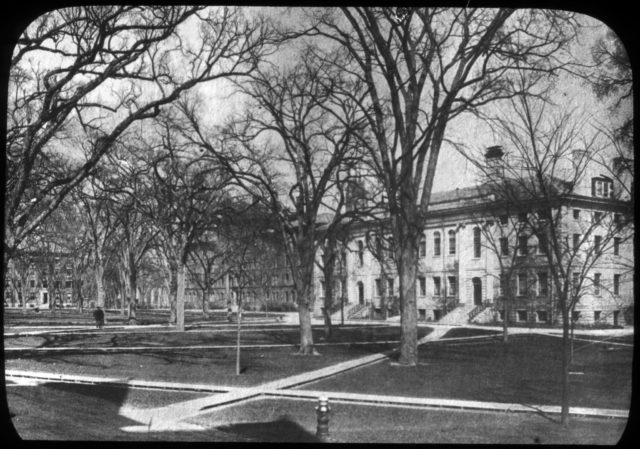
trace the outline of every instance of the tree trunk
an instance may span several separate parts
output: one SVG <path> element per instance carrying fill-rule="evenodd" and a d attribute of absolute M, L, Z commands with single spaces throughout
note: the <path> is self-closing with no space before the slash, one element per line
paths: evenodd
<path fill-rule="evenodd" d="M 176 307 L 176 329 L 179 331 L 184 331 L 185 329 L 184 303 L 185 281 L 185 276 L 186 266 L 184 263 L 180 263 L 178 268 L 177 275 Z"/>
<path fill-rule="evenodd" d="M 560 303 L 561 303 L 563 323 L 562 356 L 562 382 L 561 405 L 561 422 L 564 426 L 568 425 L 570 392 L 570 381 L 569 377 L 570 363 L 570 340 L 569 332 L 570 320 L 568 307 L 566 305 L 566 300 L 561 299 Z"/>
<path fill-rule="evenodd" d="M 171 265 L 169 275 L 168 296 L 170 312 L 169 321 L 170 324 L 176 324 L 177 322 L 176 304 L 177 296 L 177 267 Z"/>
<path fill-rule="evenodd" d="M 208 316 L 209 309 L 208 308 L 209 289 L 208 287 L 202 290 L 202 292 L 203 297 L 202 298 L 202 311 L 204 316 Z"/>
<path fill-rule="evenodd" d="M 101 307 L 104 309 L 106 305 L 105 302 L 104 274 L 104 266 L 101 260 L 95 264 L 94 269 L 94 275 L 96 284 L 97 292 L 97 306 Z"/>
<path fill-rule="evenodd" d="M 508 320 L 509 314 L 508 300 L 511 296 L 511 290 L 509 286 L 506 287 L 505 295 L 503 301 L 504 301 L 503 308 L 503 343 L 508 344 Z M 511 278 L 507 279 L 507 284 L 510 284 L 510 279 Z"/>
<path fill-rule="evenodd" d="M 326 340 L 330 339 L 332 331 L 331 314 L 333 303 L 333 264 L 329 262 L 328 267 L 325 261 L 324 274 L 325 292 L 323 308 L 324 324 L 324 335 Z"/>
<path fill-rule="evenodd" d="M 414 366 L 418 365 L 418 312 L 416 300 L 416 278 L 418 271 L 418 259 L 417 242 L 418 236 L 411 232 L 408 225 L 401 222 L 395 235 L 400 253 L 396 258 L 398 269 L 398 275 L 400 279 L 400 324 L 402 331 L 400 338 L 400 355 L 398 362 L 403 365 Z"/>
<path fill-rule="evenodd" d="M 298 307 L 300 326 L 300 345 L 299 354 L 306 355 L 318 355 L 318 354 L 314 347 L 311 320 L 311 312 L 310 308 L 312 303 L 309 299 L 308 294 L 305 300 L 299 301 Z"/>
<path fill-rule="evenodd" d="M 237 295 L 237 330 L 236 353 L 236 375 L 240 375 L 241 371 L 241 351 L 240 349 L 241 335 L 242 303 L 241 293 L 239 289 Z"/>

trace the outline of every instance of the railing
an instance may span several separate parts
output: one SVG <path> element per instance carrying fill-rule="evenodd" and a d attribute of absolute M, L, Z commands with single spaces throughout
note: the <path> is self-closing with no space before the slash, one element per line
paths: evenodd
<path fill-rule="evenodd" d="M 356 305 L 350 309 L 347 315 L 347 319 L 351 319 L 355 317 L 363 310 L 369 306 L 366 304 L 358 304 Z"/>
<path fill-rule="evenodd" d="M 473 320 L 476 316 L 482 312 L 487 308 L 493 304 L 490 301 L 486 301 L 479 305 L 478 305 L 471 310 L 468 314 L 468 319 L 469 321 Z"/>

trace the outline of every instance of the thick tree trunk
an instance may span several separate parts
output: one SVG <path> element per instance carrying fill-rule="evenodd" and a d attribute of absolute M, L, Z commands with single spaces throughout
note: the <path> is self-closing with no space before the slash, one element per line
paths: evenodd
<path fill-rule="evenodd" d="M 333 303 L 333 264 L 329 263 L 329 267 L 325 261 L 325 263 L 324 276 L 325 292 L 323 308 L 324 324 L 324 336 L 326 340 L 330 339 L 332 331 L 331 314 Z"/>
<path fill-rule="evenodd" d="M 299 301 L 298 307 L 300 326 L 300 345 L 299 354 L 306 355 L 318 355 L 318 354 L 314 347 L 311 320 L 311 309 L 312 301 L 309 300 L 308 293 L 307 298 L 304 300 Z"/>
<path fill-rule="evenodd" d="M 416 366 L 418 362 L 417 337 L 417 315 L 416 282 L 418 262 L 417 241 L 418 236 L 411 232 L 406 223 L 400 222 L 395 236 L 400 253 L 396 252 L 396 262 L 398 266 L 400 294 L 401 320 L 401 334 L 399 363 L 408 366 Z"/>
<path fill-rule="evenodd" d="M 176 303 L 176 329 L 179 331 L 185 331 L 184 300 L 186 267 L 185 263 L 180 263 L 177 273 L 177 280 Z"/>

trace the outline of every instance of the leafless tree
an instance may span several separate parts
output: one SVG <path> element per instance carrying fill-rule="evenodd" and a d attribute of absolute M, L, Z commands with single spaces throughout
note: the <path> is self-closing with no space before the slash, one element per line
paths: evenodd
<path fill-rule="evenodd" d="M 268 208 L 276 219 L 277 227 L 282 236 L 286 256 L 290 264 L 300 319 L 300 354 L 316 354 L 311 329 L 311 312 L 314 301 L 313 274 L 317 247 L 322 238 L 318 217 L 323 207 L 327 207 L 328 193 L 335 189 L 336 175 L 355 150 L 353 133 L 357 132 L 362 123 L 354 117 L 355 107 L 351 99 L 340 99 L 333 96 L 335 85 L 341 83 L 340 73 L 327 64 L 316 64 L 312 49 L 302 50 L 300 62 L 289 68 L 265 68 L 254 73 L 252 81 L 239 87 L 250 99 L 247 114 L 226 128 L 222 145 L 227 145 L 226 151 L 207 137 L 196 120 L 192 121 L 195 135 L 201 145 L 225 163 L 248 192 Z M 358 86 L 352 86 L 355 93 Z"/>
<path fill-rule="evenodd" d="M 492 118 L 494 129 L 506 148 L 508 158 L 497 175 L 494 166 L 487 166 L 477 162 L 478 158 L 469 158 L 477 163 L 497 200 L 520 212 L 524 223 L 522 232 L 535 239 L 542 251 L 563 325 L 562 378 L 562 422 L 566 424 L 568 419 L 570 396 L 569 370 L 571 361 L 571 348 L 570 331 L 573 321 L 572 313 L 582 297 L 601 288 L 600 276 L 596 274 L 601 264 L 606 263 L 619 245 L 630 245 L 633 237 L 633 223 L 624 217 L 631 217 L 632 203 L 614 198 L 610 191 L 623 188 L 612 183 L 597 186 L 594 180 L 600 173 L 598 162 L 607 149 L 598 138 L 598 132 L 590 128 L 579 111 L 554 109 L 549 100 L 550 90 L 540 90 L 536 98 L 523 94 L 506 101 L 503 111 Z M 583 214 L 578 217 L 569 215 L 569 207 L 581 206 Z M 521 82 L 526 82 L 523 74 Z"/>
<path fill-rule="evenodd" d="M 360 140 L 359 144 L 368 149 L 388 198 L 388 209 L 399 271 L 402 331 L 399 363 L 410 365 L 417 364 L 417 325 L 416 286 L 418 243 L 428 208 L 439 155 L 451 121 L 465 112 L 478 112 L 488 103 L 514 94 L 510 80 L 511 69 L 525 66 L 535 73 L 550 75 L 568 63 L 564 58 L 566 45 L 575 34 L 575 21 L 571 13 L 544 10 L 404 8 L 342 8 L 314 10 L 310 15 L 314 25 L 309 34 L 337 43 L 337 47 L 327 46 L 333 60 L 335 52 L 345 52 L 343 72 L 366 87 L 367 97 L 356 101 L 368 126 L 370 138 Z M 349 88 L 342 93 L 350 97 Z"/>
<path fill-rule="evenodd" d="M 26 29 L 18 41 L 11 60 L 7 125 L 7 166 L 4 245 L 5 265 L 21 244 L 87 175 L 131 126 L 158 115 L 161 109 L 198 84 L 219 79 L 250 74 L 271 44 L 271 32 L 263 19 L 247 19 L 240 9 L 228 7 L 138 6 L 88 6 L 55 10 L 41 16 Z"/>

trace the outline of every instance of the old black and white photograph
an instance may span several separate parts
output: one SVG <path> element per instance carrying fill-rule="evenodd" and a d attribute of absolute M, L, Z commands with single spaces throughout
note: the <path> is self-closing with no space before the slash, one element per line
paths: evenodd
<path fill-rule="evenodd" d="M 3 268 L 4 383 L 8 436 L 25 441 L 147 442 L 617 445 L 630 431 L 634 342 L 634 97 L 630 49 L 613 24 L 571 8 L 484 8 L 470 2 L 465 6 L 425 6 L 53 5 L 24 23 L 7 52 Z"/>

